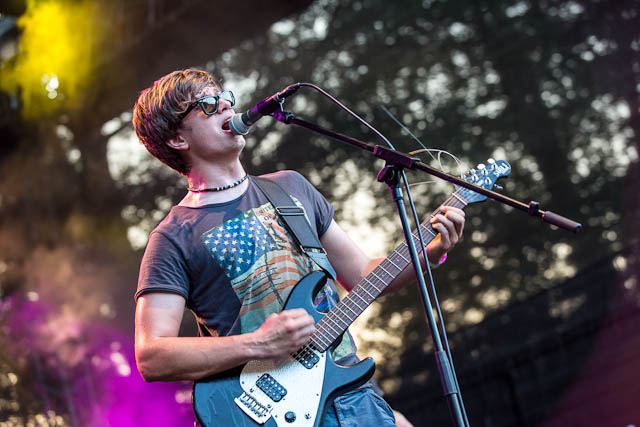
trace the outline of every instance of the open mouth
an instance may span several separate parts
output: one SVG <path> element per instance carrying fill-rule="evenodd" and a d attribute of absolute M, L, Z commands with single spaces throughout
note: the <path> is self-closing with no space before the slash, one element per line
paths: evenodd
<path fill-rule="evenodd" d="M 222 123 L 222 129 L 227 132 L 230 131 L 229 124 L 231 118 L 230 118 L 226 120 Z"/>

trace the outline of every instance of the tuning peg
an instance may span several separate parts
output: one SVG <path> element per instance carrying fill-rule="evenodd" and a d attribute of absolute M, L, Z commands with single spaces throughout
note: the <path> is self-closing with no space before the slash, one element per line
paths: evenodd
<path fill-rule="evenodd" d="M 477 167 L 478 171 L 481 177 L 482 176 L 487 176 L 488 174 L 488 170 L 487 170 L 485 165 L 483 164 L 478 164 Z"/>
<path fill-rule="evenodd" d="M 495 184 L 494 187 L 494 189 L 499 191 L 503 190 L 503 187 L 499 185 Z"/>
<path fill-rule="evenodd" d="M 494 159 L 492 158 L 487 159 L 488 169 L 491 171 L 495 170 L 496 166 L 496 163 Z"/>

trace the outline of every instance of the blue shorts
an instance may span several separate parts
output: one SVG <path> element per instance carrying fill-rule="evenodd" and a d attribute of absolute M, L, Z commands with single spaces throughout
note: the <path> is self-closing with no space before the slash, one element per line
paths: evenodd
<path fill-rule="evenodd" d="M 391 408 L 382 397 L 377 394 L 369 387 L 365 387 L 335 398 L 333 405 L 328 409 L 323 422 L 323 427 L 363 427 L 367 426 L 386 427 L 396 427 L 395 418 Z"/>

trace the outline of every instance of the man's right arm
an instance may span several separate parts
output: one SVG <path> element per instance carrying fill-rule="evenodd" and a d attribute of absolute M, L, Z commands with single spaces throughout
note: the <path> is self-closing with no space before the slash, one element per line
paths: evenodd
<path fill-rule="evenodd" d="M 221 337 L 177 337 L 185 305 L 185 299 L 177 294 L 166 292 L 149 292 L 139 297 L 137 302 L 135 326 L 135 351 L 138 368 L 145 381 L 159 381 L 197 380 L 232 368 L 254 359 L 276 359 L 285 357 L 309 341 L 309 337 L 315 330 L 313 319 L 302 309 L 286 310 L 268 317 L 257 331 L 240 335 Z"/>

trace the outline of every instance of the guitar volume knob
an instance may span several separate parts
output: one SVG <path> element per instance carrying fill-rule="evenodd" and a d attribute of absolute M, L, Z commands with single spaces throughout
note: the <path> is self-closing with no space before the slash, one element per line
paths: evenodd
<path fill-rule="evenodd" d="M 286 422 L 291 423 L 295 421 L 296 419 L 296 415 L 293 411 L 289 411 L 287 412 L 286 412 L 284 417 Z"/>

